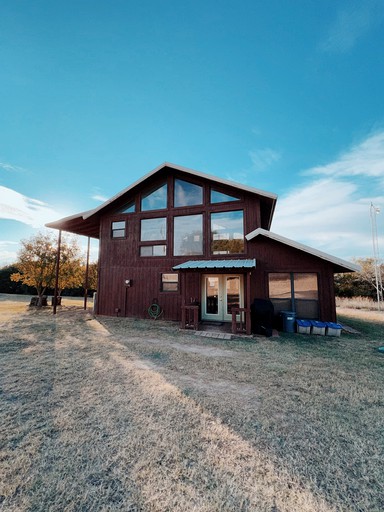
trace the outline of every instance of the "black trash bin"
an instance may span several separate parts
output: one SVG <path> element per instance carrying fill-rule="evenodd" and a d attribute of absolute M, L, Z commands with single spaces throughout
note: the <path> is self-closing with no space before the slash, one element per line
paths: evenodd
<path fill-rule="evenodd" d="M 282 318 L 282 323 L 284 333 L 285 332 L 292 333 L 296 332 L 295 331 L 296 313 L 291 311 L 281 311 L 280 314 Z"/>
<path fill-rule="evenodd" d="M 252 333 L 257 334 L 262 334 L 268 337 L 272 336 L 273 330 L 274 308 L 273 304 L 270 300 L 262 299 L 255 299 L 251 305 L 251 329 Z"/>

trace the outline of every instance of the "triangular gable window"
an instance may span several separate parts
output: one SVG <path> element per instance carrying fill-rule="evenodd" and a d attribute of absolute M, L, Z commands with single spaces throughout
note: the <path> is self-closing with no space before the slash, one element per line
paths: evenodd
<path fill-rule="evenodd" d="M 131 202 L 125 205 L 119 212 L 120 213 L 134 213 L 135 211 L 135 203 L 136 202 L 132 201 Z"/>
<path fill-rule="evenodd" d="M 151 191 L 145 195 L 142 196 L 141 203 L 141 211 L 146 211 L 163 209 L 167 208 L 167 185 L 165 184 L 156 189 Z"/>
<path fill-rule="evenodd" d="M 174 207 L 183 207 L 188 206 L 199 205 L 203 203 L 203 187 L 180 179 L 175 179 L 174 202 Z"/>
<path fill-rule="evenodd" d="M 219 203 L 226 202 L 237 201 L 240 199 L 239 198 L 226 194 L 223 193 L 213 189 L 211 189 L 211 197 L 210 199 L 211 203 Z"/>

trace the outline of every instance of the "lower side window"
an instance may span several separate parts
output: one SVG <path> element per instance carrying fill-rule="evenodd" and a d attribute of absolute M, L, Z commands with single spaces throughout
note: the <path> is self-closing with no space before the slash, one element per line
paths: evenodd
<path fill-rule="evenodd" d="M 149 246 L 141 246 L 140 249 L 140 256 L 166 256 L 166 245 L 153 245 Z"/>
<path fill-rule="evenodd" d="M 179 275 L 176 273 L 163 273 L 161 276 L 161 291 L 178 291 L 179 279 Z"/>
<path fill-rule="evenodd" d="M 125 221 L 114 221 L 116 222 L 112 222 L 111 228 L 111 232 L 112 238 L 124 238 L 125 236 Z"/>
<path fill-rule="evenodd" d="M 269 297 L 273 304 L 276 312 L 287 310 L 295 311 L 298 317 L 303 318 L 310 318 L 314 319 L 318 318 L 318 278 L 316 273 L 270 273 L 268 277 L 269 283 Z"/>

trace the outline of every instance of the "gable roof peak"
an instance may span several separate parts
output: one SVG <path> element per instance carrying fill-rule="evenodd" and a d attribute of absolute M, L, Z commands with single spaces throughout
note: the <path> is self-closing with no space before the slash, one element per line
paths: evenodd
<path fill-rule="evenodd" d="M 272 205 L 270 219 L 272 219 L 275 204 L 277 199 L 277 195 L 272 193 L 268 192 L 246 185 L 241 184 L 231 180 L 221 178 L 172 163 L 168 162 L 164 162 L 137 180 L 129 186 L 114 196 L 91 211 L 85 214 L 83 218 L 86 219 L 92 216 L 117 200 L 121 197 L 153 176 L 165 168 L 173 169 L 192 177 L 197 177 L 209 180 L 218 184 L 227 186 L 261 196 L 272 202 Z"/>

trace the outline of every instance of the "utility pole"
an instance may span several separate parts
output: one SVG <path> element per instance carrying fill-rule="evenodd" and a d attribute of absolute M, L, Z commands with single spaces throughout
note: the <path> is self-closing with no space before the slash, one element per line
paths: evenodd
<path fill-rule="evenodd" d="M 373 250 L 373 255 L 375 275 L 376 288 L 377 294 L 377 300 L 378 310 L 381 310 L 381 304 L 383 301 L 383 287 L 381 273 L 381 264 L 379 251 L 378 238 L 376 215 L 380 213 L 380 208 L 373 205 L 371 201 L 370 211 L 371 221 L 372 234 Z"/>

